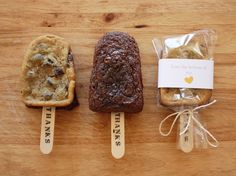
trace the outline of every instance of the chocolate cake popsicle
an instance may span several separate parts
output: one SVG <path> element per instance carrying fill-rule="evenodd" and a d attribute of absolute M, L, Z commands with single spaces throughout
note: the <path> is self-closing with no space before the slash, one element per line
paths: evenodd
<path fill-rule="evenodd" d="M 92 111 L 99 112 L 112 112 L 112 127 L 116 125 L 115 122 L 122 126 L 123 116 L 123 112 L 136 113 L 142 111 L 143 107 L 143 90 L 140 59 L 139 50 L 138 46 L 134 38 L 125 33 L 121 32 L 109 32 L 100 39 L 96 45 L 93 64 L 93 68 L 91 76 L 90 84 L 89 97 L 89 107 Z M 118 158 L 123 157 L 124 151 L 120 151 L 117 155 L 114 150 L 118 150 L 119 146 L 121 142 L 114 139 L 112 142 L 112 152 L 114 157 Z M 112 128 L 112 137 L 116 135 L 117 130 Z M 113 147 L 115 148 L 113 151 Z"/>
<path fill-rule="evenodd" d="M 73 101 L 75 97 L 74 93 L 75 89 L 75 74 L 73 60 L 73 56 L 71 51 L 70 46 L 63 38 L 53 35 L 45 35 L 37 38 L 31 42 L 27 50 L 22 67 L 22 93 L 23 101 L 27 106 L 32 107 L 43 107 L 41 130 L 40 148 L 43 153 L 47 154 L 51 152 L 53 146 L 53 142 L 55 114 L 55 107 L 65 107 L 70 105 Z"/>

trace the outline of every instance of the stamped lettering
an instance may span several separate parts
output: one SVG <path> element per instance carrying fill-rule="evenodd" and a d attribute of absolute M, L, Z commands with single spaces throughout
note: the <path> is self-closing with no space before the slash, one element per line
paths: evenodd
<path fill-rule="evenodd" d="M 112 147 L 112 154 L 116 159 L 120 158 L 124 155 L 125 149 L 124 128 L 124 113 L 122 112 L 113 112 L 115 113 L 111 113 L 111 129 L 112 135 L 111 139 Z"/>
<path fill-rule="evenodd" d="M 54 128 L 55 116 L 55 107 L 43 107 L 42 119 L 41 130 L 40 148 L 42 152 L 42 153 L 47 154 L 51 152 L 53 145 Z"/>

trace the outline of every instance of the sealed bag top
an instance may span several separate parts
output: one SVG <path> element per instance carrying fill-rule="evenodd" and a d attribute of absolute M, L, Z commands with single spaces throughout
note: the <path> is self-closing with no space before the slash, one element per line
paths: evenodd
<path fill-rule="evenodd" d="M 200 60 L 212 60 L 212 51 L 216 36 L 214 32 L 210 30 L 202 30 L 184 35 L 169 36 L 161 39 L 154 39 L 153 43 L 158 55 L 158 59 L 185 59 L 183 60 L 189 59 L 197 61 Z M 186 106 L 193 106 L 205 104 L 209 101 L 212 95 L 212 89 L 202 88 L 175 87 L 160 87 L 159 90 L 159 99 L 161 104 L 165 106 L 175 107 Z M 191 71 L 192 70 L 188 71 L 189 75 L 187 75 L 182 79 L 188 84 L 194 81 L 194 77 Z M 203 74 L 208 72 L 203 72 L 198 75 L 198 80 L 200 75 L 202 79 L 206 79 L 203 77 L 208 76 Z M 165 75 L 163 77 L 170 74 L 172 74 L 165 71 Z M 160 67 L 160 61 L 159 64 Z"/>

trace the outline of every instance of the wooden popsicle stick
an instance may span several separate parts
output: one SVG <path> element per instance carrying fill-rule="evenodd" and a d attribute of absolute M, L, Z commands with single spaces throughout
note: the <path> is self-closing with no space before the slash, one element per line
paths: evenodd
<path fill-rule="evenodd" d="M 179 140 L 179 146 L 182 151 L 186 153 L 188 153 L 192 151 L 193 147 L 193 121 L 191 117 L 190 119 L 190 123 L 188 129 L 184 134 L 180 135 Z M 184 130 L 188 123 L 188 121 L 189 117 L 188 119 L 189 114 L 182 114 L 180 117 L 180 123 L 179 121 L 180 125 L 180 132 Z"/>
<path fill-rule="evenodd" d="M 43 154 L 48 154 L 52 151 L 53 145 L 54 133 L 55 115 L 55 113 L 56 107 L 43 107 L 42 110 L 42 115 L 41 130 L 40 145 L 40 149 Z"/>
<path fill-rule="evenodd" d="M 111 148 L 112 156 L 117 159 L 119 159 L 123 157 L 125 153 L 125 131 L 124 112 L 111 112 Z"/>

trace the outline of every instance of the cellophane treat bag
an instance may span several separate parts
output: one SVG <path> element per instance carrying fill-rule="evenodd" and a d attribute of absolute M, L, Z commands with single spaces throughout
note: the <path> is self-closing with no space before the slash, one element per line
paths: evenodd
<path fill-rule="evenodd" d="M 213 30 L 205 29 L 181 35 L 175 35 L 158 38 L 154 38 L 152 42 L 158 58 L 158 103 L 163 106 L 175 111 L 162 120 L 159 129 L 161 135 L 168 136 L 171 132 L 176 122 L 178 122 L 177 143 L 178 148 L 187 153 L 194 149 L 207 148 L 208 146 L 217 147 L 219 142 L 215 138 L 207 129 L 205 125 L 201 120 L 199 115 L 199 111 L 206 107 L 211 106 L 217 101 L 212 98 L 214 71 L 214 66 L 213 51 L 216 40 L 216 34 Z M 167 122 L 169 118 L 173 118 L 173 121 L 168 132 L 163 132 L 163 124 Z"/>

